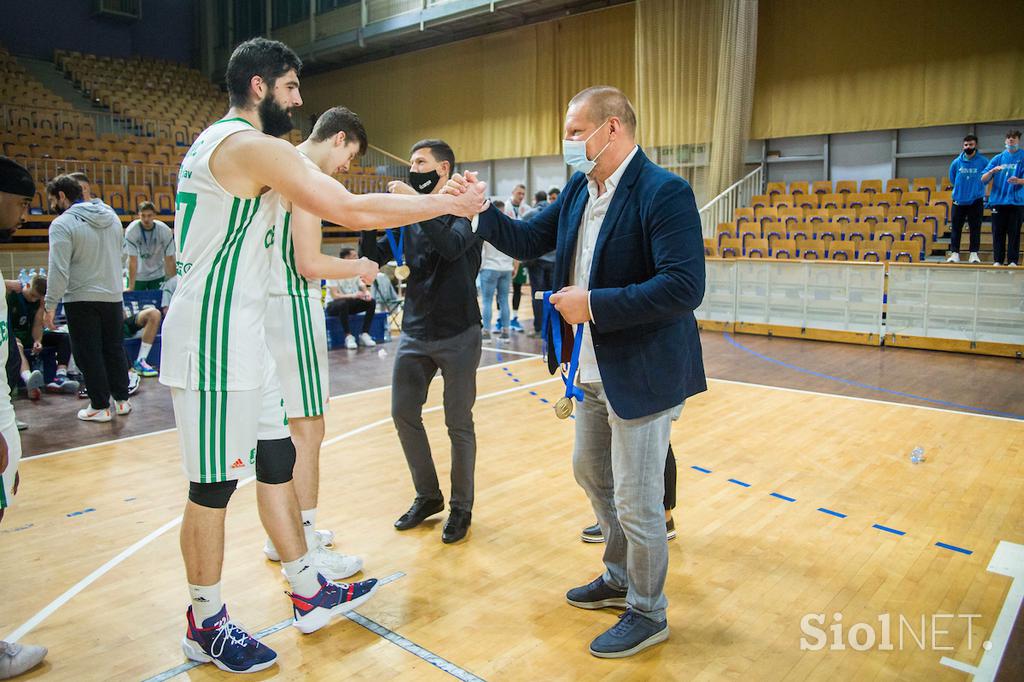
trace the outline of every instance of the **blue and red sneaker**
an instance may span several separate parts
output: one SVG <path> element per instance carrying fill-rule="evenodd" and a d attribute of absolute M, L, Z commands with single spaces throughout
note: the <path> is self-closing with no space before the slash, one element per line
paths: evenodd
<path fill-rule="evenodd" d="M 317 575 L 321 588 L 314 596 L 306 597 L 292 593 L 288 593 L 293 603 L 294 626 L 306 635 L 327 625 L 332 619 L 356 608 L 368 600 L 376 590 L 378 580 L 372 579 L 350 583 L 335 583 L 326 579 L 321 573 Z"/>
<path fill-rule="evenodd" d="M 182 642 L 182 649 L 187 658 L 200 662 L 211 662 L 223 671 L 238 673 L 249 673 L 263 670 L 275 664 L 277 657 L 277 653 L 254 638 L 239 626 L 231 621 L 227 613 L 226 606 L 222 606 L 219 613 L 205 620 L 202 627 L 196 626 L 191 605 L 186 611 L 187 633 Z"/>

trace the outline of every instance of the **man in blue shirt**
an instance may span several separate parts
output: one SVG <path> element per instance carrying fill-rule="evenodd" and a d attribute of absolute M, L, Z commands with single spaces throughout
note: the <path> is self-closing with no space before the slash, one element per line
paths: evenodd
<path fill-rule="evenodd" d="M 992 212 L 994 265 L 1006 264 L 1016 267 L 1020 261 L 1020 233 L 1022 214 L 1024 214 L 1024 190 L 1018 170 L 1024 160 L 1024 154 L 1020 150 L 1021 131 L 1011 129 L 1005 136 L 1005 151 L 993 157 L 986 167 L 981 179 L 982 183 L 994 181 L 988 202 Z"/>
<path fill-rule="evenodd" d="M 965 219 L 969 226 L 969 263 L 979 263 L 980 234 L 983 215 L 985 188 L 981 176 L 988 163 L 988 159 L 977 152 L 977 137 L 970 134 L 963 139 L 963 152 L 952 161 L 949 170 L 949 178 L 953 186 L 953 204 L 951 220 L 951 244 L 947 262 L 955 263 L 960 262 L 960 250 L 962 229 Z"/>

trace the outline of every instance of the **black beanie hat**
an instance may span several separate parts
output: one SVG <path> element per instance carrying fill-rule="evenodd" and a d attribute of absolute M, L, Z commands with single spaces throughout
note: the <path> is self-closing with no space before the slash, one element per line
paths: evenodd
<path fill-rule="evenodd" d="M 0 156 L 0 192 L 4 192 L 27 197 L 34 197 L 36 190 L 34 181 L 28 170 L 16 162 L 5 156 Z"/>

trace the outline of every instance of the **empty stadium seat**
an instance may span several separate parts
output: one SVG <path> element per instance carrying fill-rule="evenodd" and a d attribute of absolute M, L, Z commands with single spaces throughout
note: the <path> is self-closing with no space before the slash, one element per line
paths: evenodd
<path fill-rule="evenodd" d="M 789 193 L 795 197 L 797 195 L 805 195 L 809 194 L 809 184 L 805 181 L 792 181 L 789 186 Z"/>
<path fill-rule="evenodd" d="M 784 182 L 769 182 L 766 186 L 766 192 L 769 196 L 777 194 L 786 194 L 786 186 Z"/>
<path fill-rule="evenodd" d="M 857 245 L 851 241 L 836 240 L 828 244 L 828 258 L 831 260 L 837 260 L 850 261 L 855 260 L 857 251 Z"/>
<path fill-rule="evenodd" d="M 822 260 L 826 258 L 827 254 L 825 243 L 815 239 L 807 239 L 797 238 L 796 243 L 797 249 L 799 253 L 799 258 L 805 260 Z"/>
<path fill-rule="evenodd" d="M 833 189 L 832 182 L 827 180 L 815 181 L 812 184 L 812 193 L 817 194 L 829 194 L 833 193 Z"/>
<path fill-rule="evenodd" d="M 885 187 L 885 192 L 890 193 L 902 194 L 909 191 L 909 180 L 905 178 L 892 178 L 887 181 Z"/>
<path fill-rule="evenodd" d="M 796 241 L 792 239 L 784 239 L 775 241 L 770 247 L 772 258 L 783 259 L 795 259 L 797 255 Z"/>
<path fill-rule="evenodd" d="M 770 251 L 768 241 L 762 238 L 760 239 L 750 239 L 744 243 L 744 255 L 749 258 L 770 258 Z"/>
<path fill-rule="evenodd" d="M 841 180 L 836 182 L 835 193 L 840 194 L 850 194 L 858 192 L 856 181 L 848 180 Z"/>
<path fill-rule="evenodd" d="M 719 243 L 719 253 L 722 258 L 738 258 L 742 256 L 742 246 L 740 240 L 735 238 L 723 238 Z"/>
<path fill-rule="evenodd" d="M 860 186 L 860 193 L 882 193 L 882 180 L 870 179 L 868 180 L 862 180 Z"/>

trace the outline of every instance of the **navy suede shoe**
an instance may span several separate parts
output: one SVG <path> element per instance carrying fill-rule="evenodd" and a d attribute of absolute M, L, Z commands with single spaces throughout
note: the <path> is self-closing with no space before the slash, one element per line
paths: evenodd
<path fill-rule="evenodd" d="M 598 609 L 607 607 L 626 608 L 626 590 L 621 590 L 611 587 L 603 579 L 602 575 L 589 584 L 569 590 L 566 595 L 568 603 L 579 608 L 590 609 Z"/>
<path fill-rule="evenodd" d="M 631 656 L 647 648 L 667 640 L 669 633 L 667 621 L 656 622 L 629 608 L 625 613 L 620 616 L 617 624 L 593 640 L 589 650 L 592 655 L 603 658 L 622 658 Z"/>

